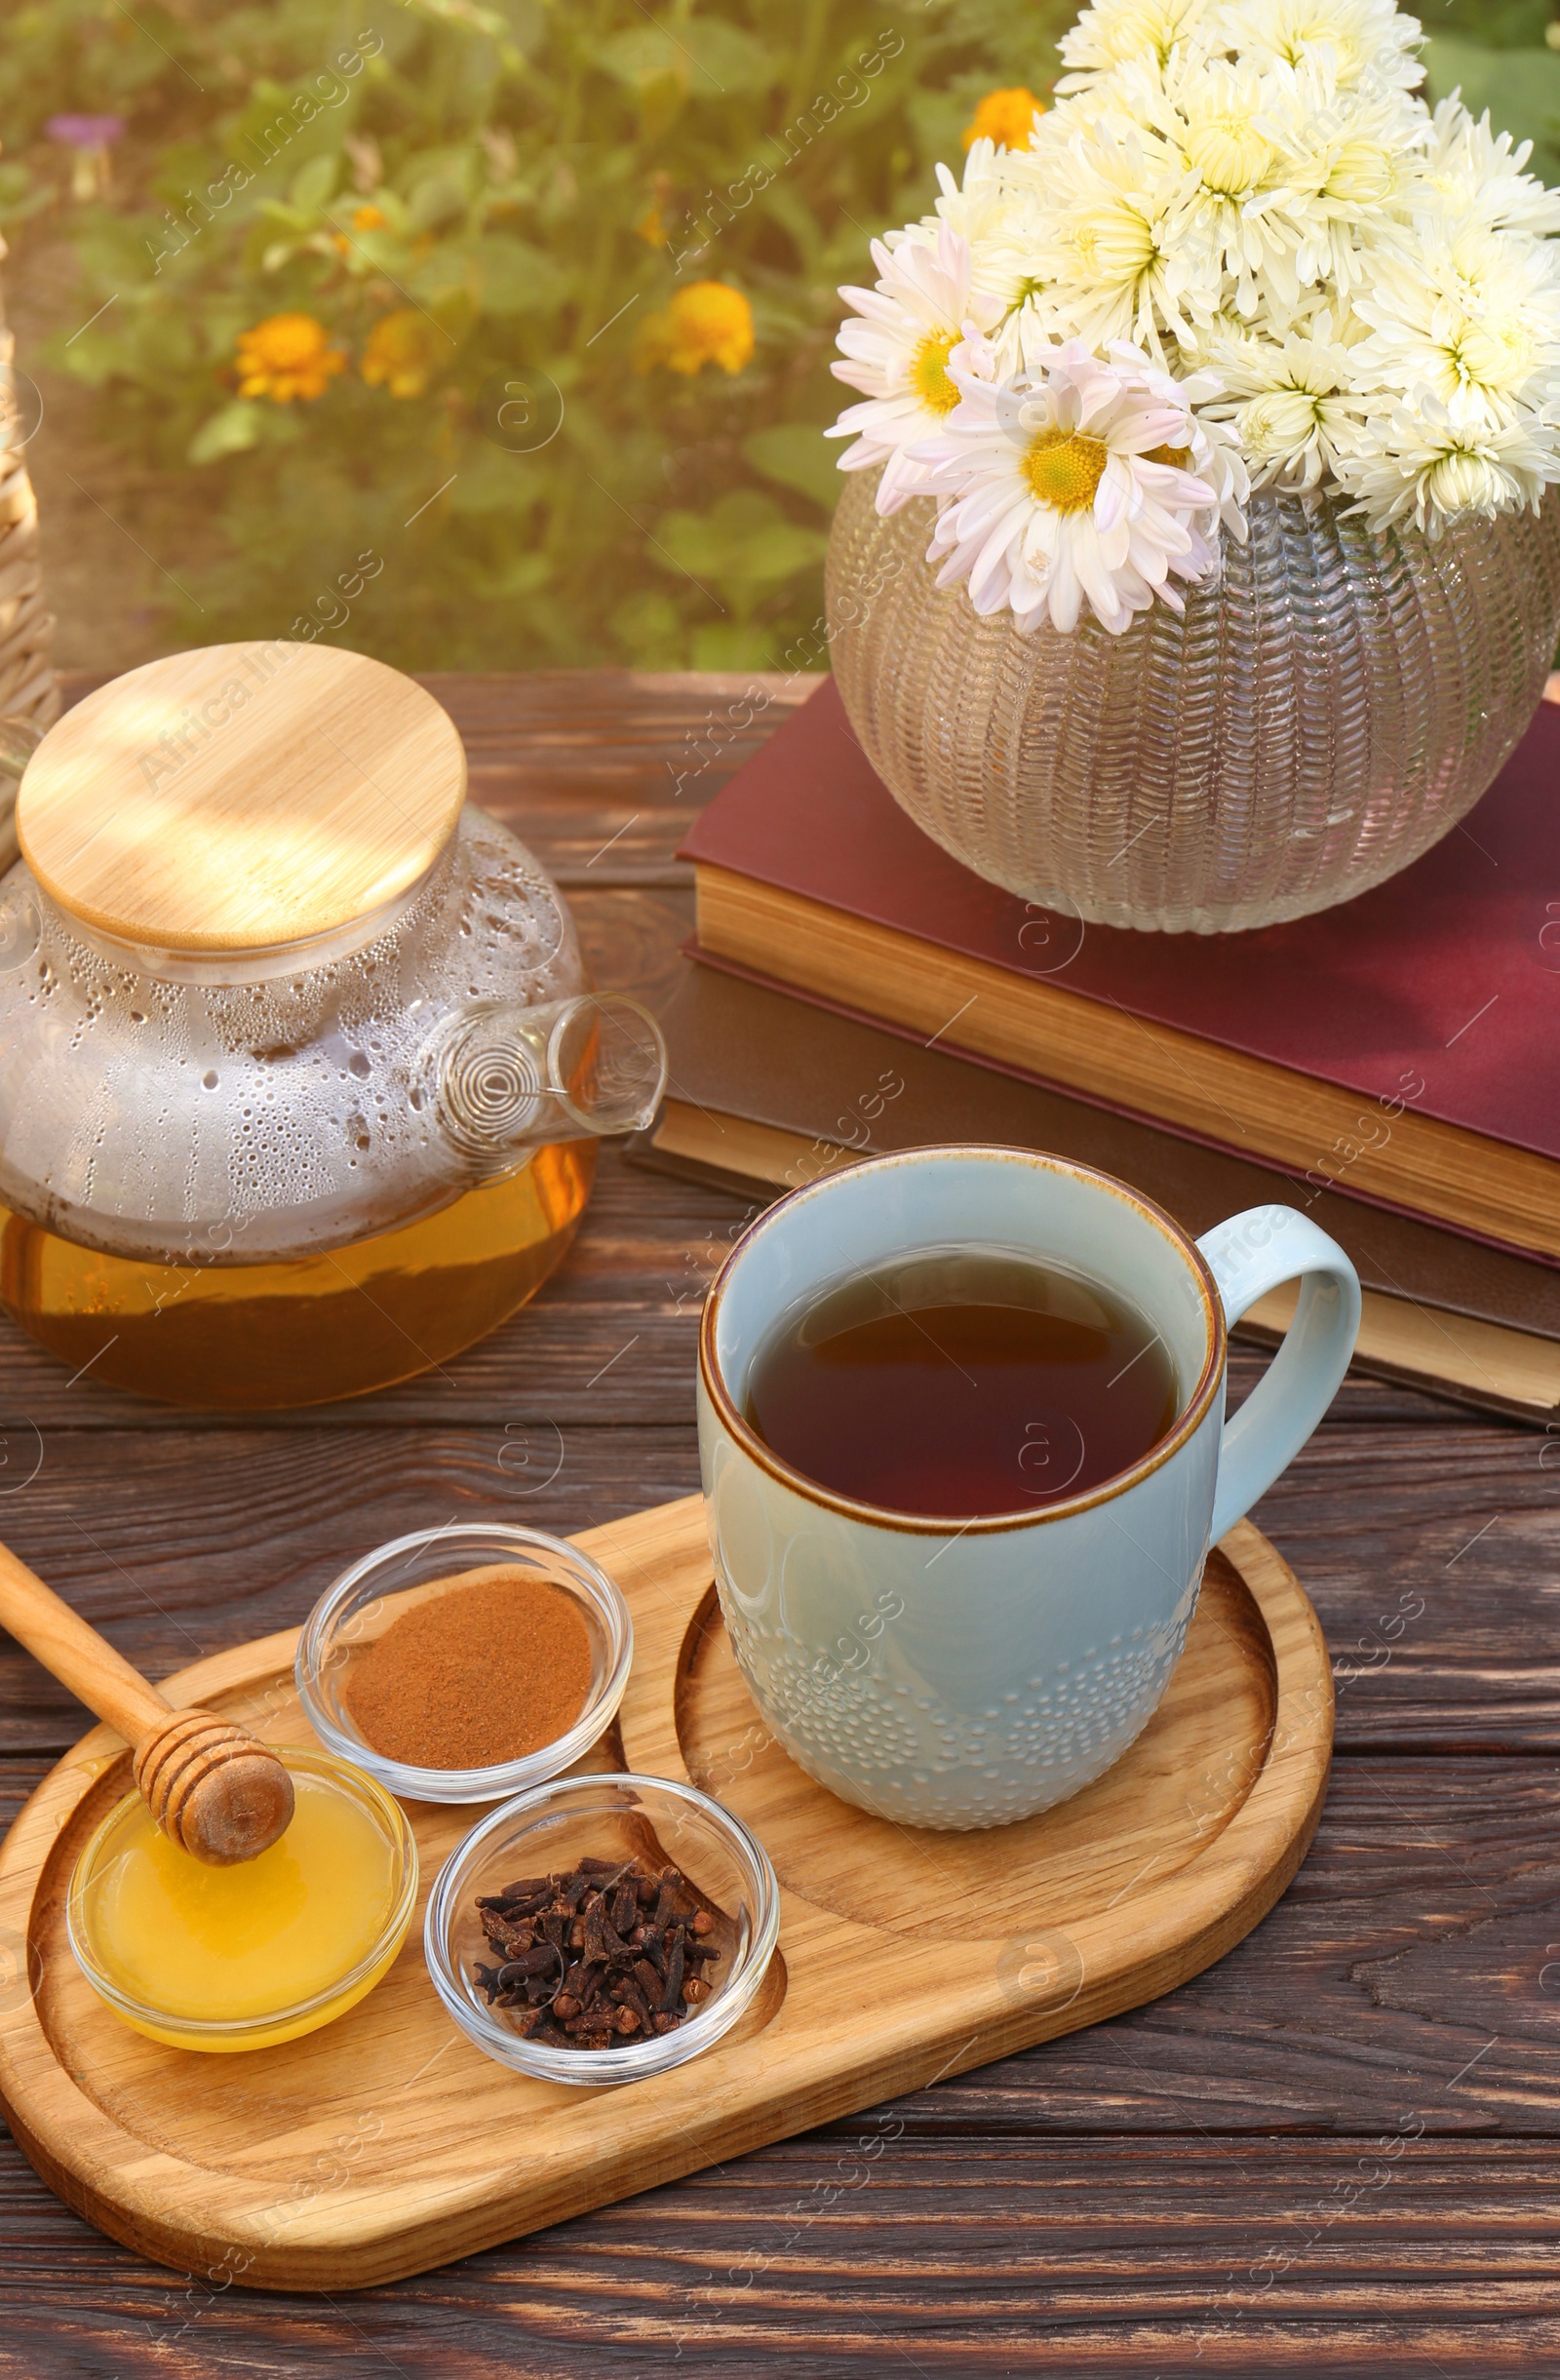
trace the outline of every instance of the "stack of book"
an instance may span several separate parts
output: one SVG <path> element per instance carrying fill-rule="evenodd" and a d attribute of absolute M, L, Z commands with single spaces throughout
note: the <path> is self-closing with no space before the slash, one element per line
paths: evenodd
<path fill-rule="evenodd" d="M 1003 892 L 961 868 L 909 821 L 872 771 L 829 680 L 703 812 L 682 848 L 697 872 L 697 945 L 664 1019 L 672 1049 L 671 1096 L 641 1152 L 651 1161 L 767 1196 L 866 1153 L 957 1139 L 1052 1151 L 1119 1175 L 1198 1232 L 1238 1208 L 1277 1200 L 1303 1208 L 1346 1247 L 1368 1288 L 1359 1360 L 1367 1367 L 1540 1423 L 1560 1419 L 1560 711 L 1546 706 L 1480 807 L 1414 866 L 1354 902 L 1292 923 L 1226 937 L 1150 935 L 1094 926 Z M 1282 1293 L 1252 1317 L 1269 1335 L 1288 1320 Z"/>

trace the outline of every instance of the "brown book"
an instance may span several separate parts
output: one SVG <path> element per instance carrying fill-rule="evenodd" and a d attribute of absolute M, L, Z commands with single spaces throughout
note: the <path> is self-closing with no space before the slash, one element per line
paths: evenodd
<path fill-rule="evenodd" d="M 1486 1239 L 1560 1262 L 1560 879 L 1552 857 L 1560 711 L 1546 705 L 1476 812 L 1408 870 L 1352 902 L 1287 924 L 1230 935 L 1154 934 L 1087 926 L 1013 897 L 961 867 L 908 820 L 869 766 L 830 680 L 721 791 L 683 844 L 697 871 L 698 938 L 704 954 L 942 1045 L 1008 1066 L 1057 1089 Z"/>
<path fill-rule="evenodd" d="M 1278 1201 L 1302 1207 L 1347 1249 L 1366 1287 L 1358 1360 L 1362 1368 L 1531 1422 L 1560 1417 L 1560 1271 L 1306 1184 L 1304 1180 L 896 1036 L 726 973 L 688 963 L 661 1016 L 670 1050 L 670 1092 L 657 1124 L 638 1144 L 639 1160 L 768 1202 L 777 1192 L 820 1177 L 859 1155 L 928 1144 L 983 1142 L 1042 1150 L 1104 1169 L 1146 1192 L 1196 1234 L 1248 1206 Z M 1293 1293 L 1279 1292 L 1247 1319 L 1256 1336 L 1272 1338 L 1286 1325 Z"/>

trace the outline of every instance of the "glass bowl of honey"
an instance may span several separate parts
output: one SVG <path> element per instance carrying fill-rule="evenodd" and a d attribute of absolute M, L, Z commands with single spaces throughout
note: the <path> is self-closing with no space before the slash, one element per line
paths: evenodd
<path fill-rule="evenodd" d="M 622 1593 L 604 1571 L 570 1542 L 519 1525 L 470 1523 L 410 1534 L 377 1547 L 339 1576 L 315 1606 L 299 1637 L 294 1673 L 302 1709 L 324 1744 L 404 1799 L 445 1803 L 500 1802 L 566 1771 L 587 1754 L 612 1722 L 626 1689 L 633 1653 L 633 1623 Z"/>
<path fill-rule="evenodd" d="M 310 2032 L 345 2013 L 383 1977 L 405 1942 L 417 1893 L 418 1858 L 414 1836 L 398 1804 L 374 1779 L 317 1748 L 275 1746 L 292 1778 L 296 1807 L 285 1835 L 254 1859 L 222 1868 L 199 1861 L 161 1833 L 138 1791 L 123 1797 L 100 1822 L 77 1859 L 66 1905 L 67 1937 L 87 1982 L 128 2024 L 152 2039 L 179 2048 L 228 2052 L 267 2048 Z"/>
<path fill-rule="evenodd" d="M 445 1863 L 430 1896 L 423 1934 L 428 1974 L 450 2016 L 476 2046 L 500 2063 L 547 2082 L 595 2087 L 627 2083 L 666 2072 L 713 2048 L 755 2006 L 779 1938 L 779 1892 L 773 1869 L 760 1844 L 731 1813 L 692 1786 L 646 1775 L 611 1773 L 559 1777 L 505 1804 L 476 1826 Z"/>

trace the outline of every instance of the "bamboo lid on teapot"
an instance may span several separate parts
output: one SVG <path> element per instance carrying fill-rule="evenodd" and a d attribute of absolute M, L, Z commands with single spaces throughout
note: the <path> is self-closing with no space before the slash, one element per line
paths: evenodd
<path fill-rule="evenodd" d="M 131 943 L 178 953 L 256 951 L 324 936 L 380 909 L 410 889 L 432 865 L 453 831 L 466 794 L 466 762 L 458 732 L 439 703 L 410 678 L 368 656 L 332 646 L 282 642 L 218 644 L 148 663 L 90 694 L 50 729 L 27 765 L 16 805 L 20 851 L 46 893 L 83 922 Z"/>

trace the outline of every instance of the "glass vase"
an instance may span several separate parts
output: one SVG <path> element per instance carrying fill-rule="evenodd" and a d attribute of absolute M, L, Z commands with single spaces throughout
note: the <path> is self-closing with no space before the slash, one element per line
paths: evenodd
<path fill-rule="evenodd" d="M 915 823 L 969 869 L 1024 898 L 1099 923 L 1163 931 L 1228 932 L 1295 917 L 1351 898 L 1412 863 L 1473 808 L 1533 717 L 1560 632 L 1560 493 L 1540 508 L 1461 523 L 1432 543 L 1411 526 L 1375 532 L 1340 499 L 1256 495 L 1245 548 L 1226 537 L 1219 580 L 1187 590 L 1184 615 L 1157 602 L 1118 637 L 1086 616 L 1073 634 L 1017 632 L 1009 614 L 978 618 L 962 586 L 939 591 L 924 558 L 935 515 L 926 498 L 884 520 L 874 510 L 874 475 L 848 475 L 833 529 L 826 576 L 834 672 L 854 729 L 878 773 Z"/>

